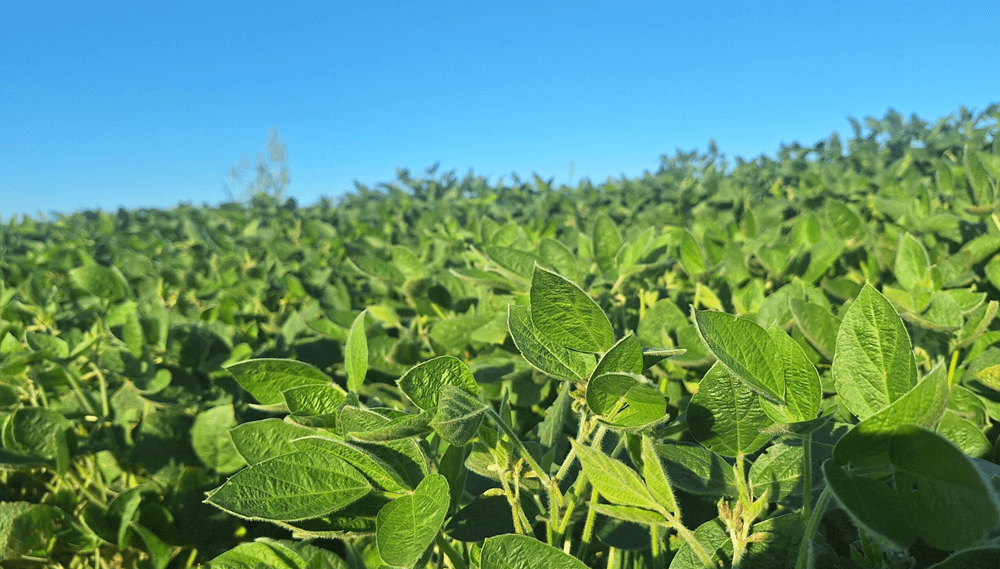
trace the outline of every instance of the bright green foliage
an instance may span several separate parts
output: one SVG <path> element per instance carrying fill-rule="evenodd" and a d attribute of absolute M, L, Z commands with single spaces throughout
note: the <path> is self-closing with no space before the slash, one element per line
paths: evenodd
<path fill-rule="evenodd" d="M 236 474 L 207 498 L 208 502 L 241 518 L 265 520 L 292 521 L 314 518 L 342 509 L 370 492 L 372 487 L 357 470 L 333 454 L 325 452 L 301 451 L 272 458 L 250 466 Z"/>
<path fill-rule="evenodd" d="M 686 230 L 680 234 L 679 259 L 684 269 L 691 277 L 696 278 L 706 270 L 706 263 L 701 248 L 693 234 L 690 231 Z"/>
<path fill-rule="evenodd" d="M 617 278 L 617 265 L 615 261 L 618 252 L 622 245 L 622 240 L 617 228 L 607 215 L 600 214 L 595 217 L 592 230 L 593 255 L 599 269 L 604 276 L 611 279 Z"/>
<path fill-rule="evenodd" d="M 483 546 L 480 565 L 482 569 L 530 569 L 536 567 L 545 567 L 553 569 L 586 569 L 586 565 L 574 558 L 553 547 L 526 536 L 516 535 L 504 535 L 486 539 Z"/>
<path fill-rule="evenodd" d="M 376 540 L 379 554 L 384 562 L 394 566 L 410 567 L 416 563 L 440 529 L 447 513 L 449 502 L 449 490 L 447 480 L 438 473 L 424 478 L 411 494 L 405 495 L 394 500 L 380 509 L 376 521 Z"/>
<path fill-rule="evenodd" d="M 642 439 L 641 457 L 642 461 L 642 474 L 650 493 L 656 502 L 670 513 L 675 515 L 679 513 L 674 493 L 668 476 L 662 464 L 652 438 L 645 435 Z"/>
<path fill-rule="evenodd" d="M 634 335 L 629 334 L 620 340 L 602 356 L 592 374 L 591 379 L 609 373 L 619 372 L 629 374 L 640 374 L 646 367 L 643 359 L 644 355 L 642 347 Z"/>
<path fill-rule="evenodd" d="M 908 290 L 933 287 L 933 283 L 931 278 L 930 261 L 922 244 L 909 234 L 905 234 L 900 241 L 894 267 L 894 272 L 900 286 Z"/>
<path fill-rule="evenodd" d="M 532 323 L 539 332 L 550 340 L 569 349 L 582 352 L 604 352 L 614 345 L 614 333 L 608 317 L 592 298 L 577 286 L 559 275 L 537 265 L 532 275 L 530 297 L 531 315 Z"/>
<path fill-rule="evenodd" d="M 72 281 L 82 288 L 94 295 L 105 300 L 113 302 L 120 300 L 130 295 L 130 288 L 121 272 L 112 267 L 107 267 L 96 265 L 88 265 L 70 270 L 69 275 Z"/>
<path fill-rule="evenodd" d="M 594 368 L 594 359 L 591 355 L 571 350 L 554 342 L 535 328 L 531 321 L 529 309 L 523 306 L 509 305 L 508 325 L 512 339 L 524 358 L 540 371 L 554 378 L 572 381 L 586 381 Z"/>
<path fill-rule="evenodd" d="M 882 471 L 853 473 L 828 461 L 823 467 L 827 482 L 842 505 L 865 526 L 903 547 L 907 547 L 919 537 L 934 547 L 947 550 L 956 550 L 976 544 L 1000 524 L 1000 505 L 995 494 L 969 459 L 950 443 L 934 433 L 913 425 L 903 425 L 890 434 L 888 440 L 888 459 L 881 463 Z"/>
<path fill-rule="evenodd" d="M 743 382 L 760 395 L 761 408 L 775 421 L 786 423 L 807 421 L 815 418 L 820 409 L 821 392 L 819 378 L 814 367 L 808 360 L 800 347 L 779 328 L 773 324 L 767 331 L 753 322 L 717 312 L 698 311 L 695 316 L 699 331 L 711 351 L 730 374 Z"/>
<path fill-rule="evenodd" d="M 915 425 L 931 430 L 935 429 L 944 413 L 948 400 L 948 391 L 947 378 L 941 369 L 938 373 L 931 373 L 904 395 L 890 405 L 861 422 L 838 441 L 834 457 L 842 464 L 850 462 L 856 467 L 865 467 L 884 463 L 889 452 L 889 438 L 879 435 L 890 435 L 901 425 L 908 424 Z"/>
<path fill-rule="evenodd" d="M 306 385 L 328 384 L 330 380 L 322 371 L 308 364 L 291 360 L 277 359 L 256 359 L 240 362 L 230 366 L 226 369 L 232 373 L 242 387 L 264 405 L 271 405 L 284 402 L 283 391 L 290 388 Z"/>
<path fill-rule="evenodd" d="M 587 404 L 593 412 L 613 425 L 630 428 L 643 427 L 658 421 L 663 418 L 666 412 L 666 401 L 662 394 L 641 375 L 626 373 L 608 373 L 595 378 L 588 384 L 587 395 Z"/>
<path fill-rule="evenodd" d="M 836 340 L 841 322 L 838 318 L 822 307 L 804 301 L 798 298 L 792 298 L 789 305 L 796 324 L 799 329 L 817 351 L 828 360 L 832 362 L 836 347 Z"/>
<path fill-rule="evenodd" d="M 213 559 L 206 565 L 206 569 L 256 569 L 262 566 L 277 569 L 347 569 L 348 564 L 332 553 L 312 545 L 281 540 L 262 538 L 254 542 L 244 543 Z"/>
<path fill-rule="evenodd" d="M 992 567 L 998 524 L 1000 385 L 999 106 L 975 114 L 963 109 L 933 125 L 892 112 L 811 146 L 783 146 L 774 157 L 732 161 L 715 148 L 663 158 L 660 168 L 644 177 L 558 187 L 540 177 L 497 184 L 472 175 L 400 172 L 396 181 L 304 207 L 283 198 L 283 172 L 264 172 L 245 203 L 14 219 L 0 224 L 0 559 L 12 566 L 110 567 L 291 567 L 304 569 L 594 567 L 645 569 L 712 567 Z"/>
<path fill-rule="evenodd" d="M 364 382 L 368 367 L 368 347 L 365 329 L 366 312 L 362 311 L 351 325 L 347 338 L 345 354 L 345 365 L 347 372 L 348 389 L 356 393 Z"/>
<path fill-rule="evenodd" d="M 478 387 L 472 373 L 465 364 L 456 358 L 449 356 L 442 356 L 427 361 L 411 369 L 398 380 L 399 387 L 419 408 L 427 410 L 436 410 L 443 387 L 449 385 L 460 388 L 473 395 L 478 395 Z"/>
<path fill-rule="evenodd" d="M 212 468 L 223 474 L 230 474 L 246 465 L 246 461 L 238 450 L 230 436 L 230 430 L 237 426 L 232 405 L 225 405 L 210 409 L 196 417 L 191 430 L 192 445 L 199 458 L 207 467 Z"/>
<path fill-rule="evenodd" d="M 908 335 L 900 319 L 887 300 L 870 286 L 866 285 L 845 314 L 838 333 L 836 351 L 832 371 L 839 395 L 846 408 L 863 420 L 889 405 L 911 389 L 917 383 L 916 366 Z"/>
<path fill-rule="evenodd" d="M 759 395 L 745 383 L 738 380 L 723 365 L 717 364 L 712 367 L 699 384 L 698 392 L 693 396 L 687 409 L 690 432 L 701 444 L 715 452 L 727 456 L 751 453 L 765 445 L 772 437 L 765 432 L 774 422 L 765 412 L 761 404 Z"/>
<path fill-rule="evenodd" d="M 584 473 L 603 498 L 612 503 L 624 506 L 630 506 L 655 511 L 661 508 L 661 504 L 647 488 L 636 472 L 620 462 L 610 458 L 601 452 L 590 447 L 579 445 L 574 442 L 574 447 L 580 459 Z"/>
<path fill-rule="evenodd" d="M 462 446 L 475 436 L 488 408 L 484 403 L 464 390 L 452 385 L 445 385 L 442 390 L 435 415 L 430 425 L 443 439 L 452 444 Z"/>
<path fill-rule="evenodd" d="M 773 355 L 769 349 L 771 340 L 766 330 L 752 322 L 719 312 L 698 311 L 695 316 L 699 331 L 711 351 L 733 376 L 747 383 L 754 391 L 776 403 L 781 403 L 785 392 L 784 377 L 778 366 L 774 365 Z"/>
<path fill-rule="evenodd" d="M 294 439 L 305 437 L 315 433 L 312 429 L 274 418 L 270 418 L 242 424 L 234 427 L 228 432 L 236 448 L 242 457 L 251 465 L 273 457 L 291 453 L 295 450 Z"/>

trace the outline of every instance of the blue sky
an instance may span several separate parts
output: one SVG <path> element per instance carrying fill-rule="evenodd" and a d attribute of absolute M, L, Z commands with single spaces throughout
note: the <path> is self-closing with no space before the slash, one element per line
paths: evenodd
<path fill-rule="evenodd" d="M 474 172 L 496 180 L 535 173 L 560 183 L 638 175 L 658 168 L 660 155 L 705 148 L 712 137 L 728 157 L 774 154 L 782 142 L 812 144 L 833 132 L 850 133 L 847 117 L 883 116 L 888 109 L 934 121 L 964 106 L 977 111 L 1000 99 L 1000 4 L 993 0 L 954 3 L 914 1 L 776 2 L 489 2 L 159 2 L 64 3 L 39 1 L 4 7 L 0 37 L 0 217 L 101 208 L 171 207 L 181 202 L 216 204 L 227 199 L 224 187 L 229 169 L 265 150 L 269 128 L 275 127 L 287 150 L 291 194 L 304 204 L 352 190 L 354 179 L 369 185 L 393 180 L 398 166 L 419 174 L 438 161 L 441 171 Z"/>

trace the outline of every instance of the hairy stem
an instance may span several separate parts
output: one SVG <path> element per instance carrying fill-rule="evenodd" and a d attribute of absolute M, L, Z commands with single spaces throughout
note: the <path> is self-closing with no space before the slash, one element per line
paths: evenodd
<path fill-rule="evenodd" d="M 582 561 L 584 560 L 589 549 L 596 516 L 596 511 L 592 508 L 588 508 L 588 511 L 583 533 L 576 557 Z M 595 486 L 592 491 L 590 499 L 591 504 L 596 503 L 599 497 L 598 491 Z"/>
<path fill-rule="evenodd" d="M 818 528 L 819 523 L 829 502 L 832 497 L 832 493 L 828 485 L 824 489 L 819 498 L 811 515 L 808 520 L 800 547 L 795 569 L 809 569 L 814 566 L 814 557 L 812 551 L 812 542 Z"/>

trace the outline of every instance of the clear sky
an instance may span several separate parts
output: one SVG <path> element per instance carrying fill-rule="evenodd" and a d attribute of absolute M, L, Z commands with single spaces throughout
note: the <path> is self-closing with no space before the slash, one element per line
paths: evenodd
<path fill-rule="evenodd" d="M 663 154 L 706 148 L 711 137 L 728 157 L 774 154 L 782 142 L 812 144 L 834 132 L 851 133 L 847 117 L 882 117 L 889 108 L 933 122 L 963 106 L 977 111 L 1000 99 L 1000 1 L 984 0 L 951 3 L 938 0 L 642 2 L 532 1 L 320 1 L 286 2 L 147 1 L 57 2 L 21 0 L 4 5 L 0 29 L 0 217 L 101 208 L 170 207 L 180 202 L 216 204 L 227 199 L 224 187 L 229 169 L 265 150 L 269 128 L 274 127 L 287 148 L 291 195 L 305 205 L 352 190 L 354 179 L 368 185 L 394 180 L 398 166 L 419 174 L 438 161 L 441 171 L 474 172 L 496 180 L 535 173 L 559 183 L 655 173 Z"/>

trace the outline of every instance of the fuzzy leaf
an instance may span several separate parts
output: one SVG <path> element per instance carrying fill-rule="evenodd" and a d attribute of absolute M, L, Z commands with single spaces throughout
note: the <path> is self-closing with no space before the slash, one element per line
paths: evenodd
<path fill-rule="evenodd" d="M 838 333 L 836 351 L 832 366 L 832 374 L 840 399 L 851 413 L 863 420 L 883 409 L 909 391 L 917 382 L 916 364 L 906 330 L 901 320 L 887 300 L 870 285 L 866 285 L 845 314 Z"/>
<path fill-rule="evenodd" d="M 325 452 L 303 451 L 272 458 L 248 467 L 239 472 L 208 496 L 206 502 L 240 518 L 270 521 L 294 521 L 319 517 L 345 507 L 368 494 L 372 488 L 368 481 L 357 470 L 335 455 Z"/>
<path fill-rule="evenodd" d="M 541 334 L 551 341 L 570 349 L 582 352 L 604 352 L 614 345 L 614 333 L 608 317 L 592 298 L 576 285 L 563 277 L 547 269 L 536 265 L 532 277 L 530 292 L 531 321 Z"/>

